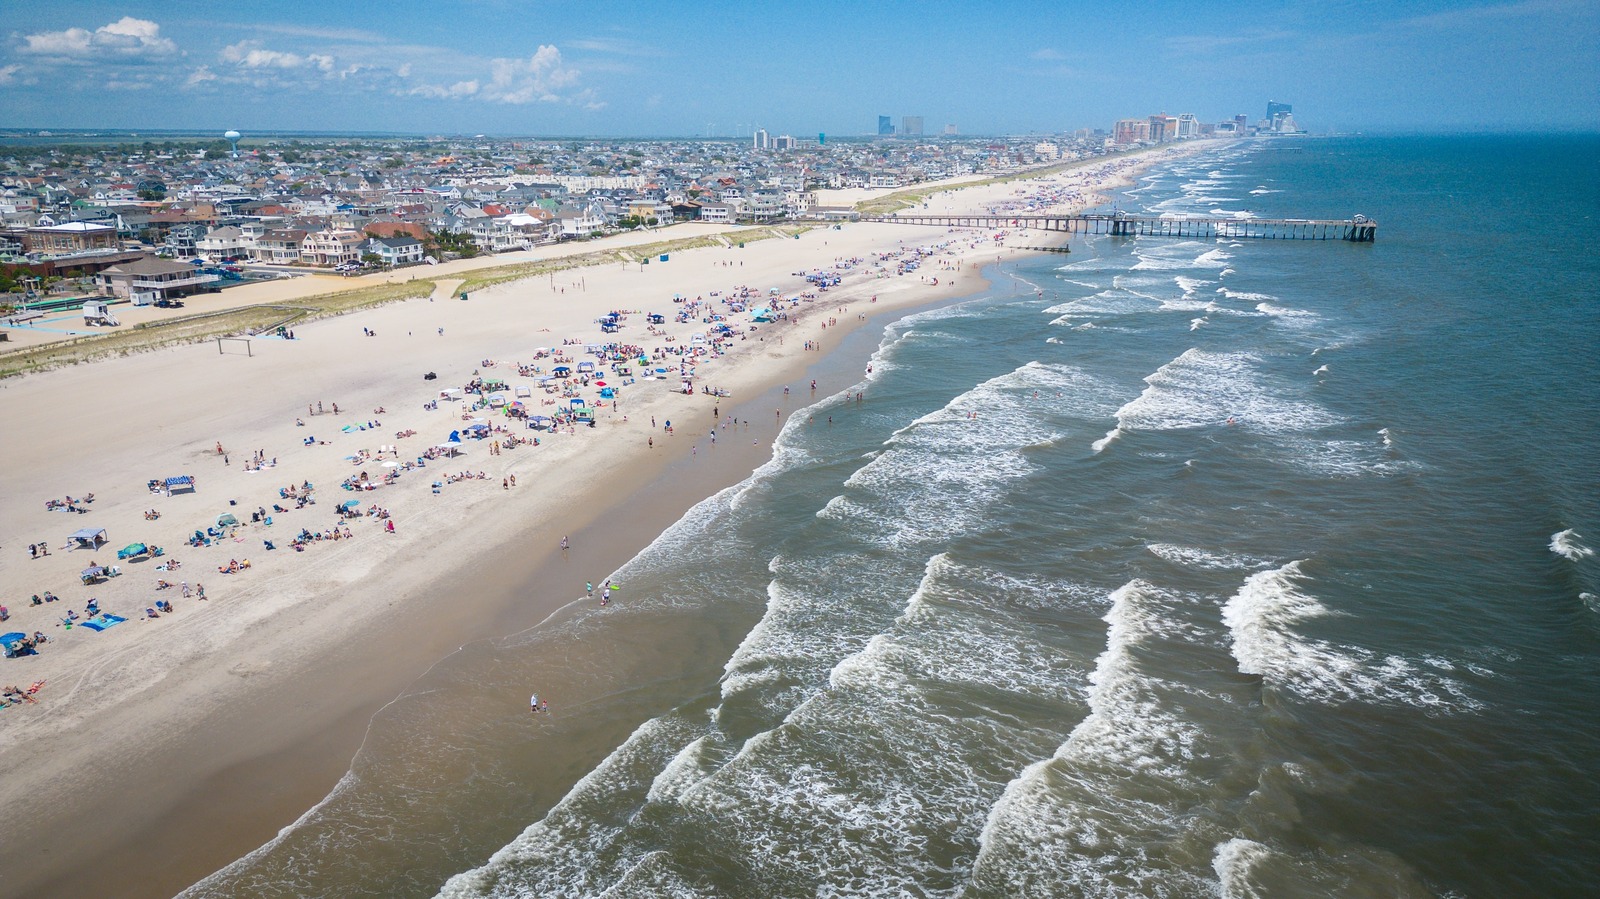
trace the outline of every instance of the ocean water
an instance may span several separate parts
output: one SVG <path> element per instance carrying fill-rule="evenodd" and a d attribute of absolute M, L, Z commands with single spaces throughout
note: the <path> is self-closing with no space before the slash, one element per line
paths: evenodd
<path fill-rule="evenodd" d="M 186 896 L 1195 896 L 1589 896 L 1600 876 L 1600 599 L 1600 266 L 1589 244 L 1600 214 L 1600 138 L 1556 137 L 1343 137 L 1230 145 L 1150 172 L 1117 200 L 1121 208 L 1169 213 L 1379 220 L 1377 243 L 1087 238 L 1067 257 L 1032 258 L 993 269 L 988 293 L 891 324 L 863 381 L 791 418 L 768 466 L 698 506 L 616 574 L 624 597 L 603 613 L 584 605 L 534 630 L 463 650 L 381 714 L 341 787 L 271 844 L 193 887 Z M 500 708 L 532 682 L 578 711 L 539 722 L 592 751 L 558 753 L 528 737 L 529 717 Z"/>

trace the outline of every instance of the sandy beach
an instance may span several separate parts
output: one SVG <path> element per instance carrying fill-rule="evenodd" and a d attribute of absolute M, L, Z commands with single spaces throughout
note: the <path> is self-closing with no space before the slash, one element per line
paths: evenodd
<path fill-rule="evenodd" d="M 602 581 L 698 499 L 741 479 L 766 458 L 777 429 L 809 393 L 812 375 L 853 330 L 982 288 L 981 267 L 1047 240 L 1035 235 L 850 222 L 780 239 L 675 252 L 667 262 L 592 266 L 495 286 L 457 299 L 458 276 L 475 268 L 723 230 L 696 225 L 359 279 L 313 276 L 230 290 L 214 302 L 241 305 L 351 288 L 366 280 L 432 278 L 434 294 L 295 327 L 295 339 L 256 338 L 245 356 L 205 342 L 31 374 L 0 384 L 7 426 L 0 434 L 0 579 L 11 618 L 0 629 L 46 636 L 36 655 L 1 661 L 0 684 L 39 688 L 0 716 L 0 896 L 168 896 L 265 842 L 322 797 L 343 776 L 373 713 L 457 646 L 529 628 Z M 1193 143 L 1035 179 L 936 193 L 919 212 L 1016 212 L 1028 198 L 1047 198 L 1050 212 L 1089 207 L 1145 165 L 1205 146 Z M 580 396 L 596 421 L 543 431 L 440 392 L 477 379 L 501 379 L 533 415 L 550 415 Z M 561 357 L 596 366 L 587 383 L 541 385 Z M 463 440 L 461 457 L 422 458 L 472 423 L 492 427 L 489 437 Z M 617 343 L 632 347 L 627 375 L 587 348 Z M 98 632 L 82 627 L 90 602 L 127 620 Z M 730 415 L 755 426 L 715 446 L 708 434 Z M 104 528 L 108 541 L 94 549 L 68 549 L 69 533 Z M 118 561 L 118 549 L 137 541 L 165 548 L 159 558 Z M 191 474 L 196 489 L 151 492 L 149 481 Z M 85 585 L 78 575 L 92 565 L 119 566 L 120 576 Z M 855 370 L 838 365 L 819 396 L 853 381 Z M 787 318 L 757 324 L 750 313 L 770 303 Z M 841 280 L 825 292 L 805 277 L 820 270 Z M 603 334 L 599 318 L 617 311 L 621 331 Z M 209 528 L 220 533 L 203 547 L 188 541 Z M 733 330 L 717 343 L 714 314 Z M 71 496 L 77 512 L 46 508 Z M 339 518 L 338 507 L 354 500 L 354 518 Z M 540 443 L 504 447 L 508 436 Z M 145 616 L 161 600 L 173 610 Z"/>

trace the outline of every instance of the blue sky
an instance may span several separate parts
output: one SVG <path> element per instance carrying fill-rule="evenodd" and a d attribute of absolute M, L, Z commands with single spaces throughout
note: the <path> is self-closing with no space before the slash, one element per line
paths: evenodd
<path fill-rule="evenodd" d="M 1292 103 L 1301 126 L 1314 130 L 1600 129 L 1600 4 L 1593 0 L 1237 2 L 838 2 L 569 2 L 565 0 L 436 0 L 432 2 L 128 2 L 0 0 L 0 128 L 202 128 L 622 136 L 745 134 L 759 125 L 775 133 L 852 135 L 872 132 L 879 114 L 923 116 L 929 133 L 953 122 L 966 134 L 1049 132 L 1109 125 L 1120 117 L 1191 112 L 1210 122 L 1244 113 L 1256 120 L 1269 99 Z"/>

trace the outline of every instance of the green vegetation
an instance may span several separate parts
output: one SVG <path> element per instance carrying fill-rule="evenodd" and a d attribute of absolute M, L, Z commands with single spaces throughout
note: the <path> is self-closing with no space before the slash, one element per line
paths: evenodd
<path fill-rule="evenodd" d="M 44 345 L 0 352 L 0 377 L 167 347 L 262 331 L 286 325 L 333 316 L 395 301 L 431 295 L 436 285 L 431 280 L 378 285 L 300 299 L 294 305 L 262 304 L 160 320 L 110 332 L 76 338 Z"/>

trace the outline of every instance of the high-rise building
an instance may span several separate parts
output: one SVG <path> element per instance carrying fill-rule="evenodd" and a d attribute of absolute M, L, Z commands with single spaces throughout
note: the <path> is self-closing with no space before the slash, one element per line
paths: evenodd
<path fill-rule="evenodd" d="M 1292 105 L 1273 101 L 1268 101 L 1267 107 L 1266 124 L 1268 130 L 1275 132 L 1284 130 L 1283 123 L 1285 118 L 1291 118 L 1292 127 Z"/>
<path fill-rule="evenodd" d="M 924 120 L 922 116 L 902 116 L 902 122 L 901 133 L 905 135 L 922 135 L 924 132 Z"/>
<path fill-rule="evenodd" d="M 753 141 L 753 149 L 767 149 L 770 145 L 770 138 L 768 132 L 764 129 L 758 129 L 754 132 Z"/>
<path fill-rule="evenodd" d="M 1150 134 L 1149 139 L 1158 142 L 1170 141 L 1176 139 L 1178 135 L 1178 118 L 1164 114 L 1149 115 Z"/>
<path fill-rule="evenodd" d="M 1177 138 L 1191 138 L 1198 137 L 1200 129 L 1199 124 L 1196 118 L 1193 114 L 1180 114 L 1177 118 Z"/>
<path fill-rule="evenodd" d="M 1237 114 L 1233 119 L 1234 129 L 1237 134 L 1243 135 L 1248 132 L 1248 118 L 1246 114 Z"/>
<path fill-rule="evenodd" d="M 1116 122 L 1114 128 L 1114 142 L 1119 145 L 1127 145 L 1152 140 L 1152 126 L 1149 120 L 1133 119 L 1123 119 Z"/>
<path fill-rule="evenodd" d="M 771 143 L 772 149 L 780 151 L 795 149 L 796 143 L 795 138 L 789 135 L 781 135 L 772 139 Z"/>
<path fill-rule="evenodd" d="M 943 134 L 947 136 L 955 136 L 959 134 L 958 126 L 954 123 L 947 123 L 943 129 Z"/>
<path fill-rule="evenodd" d="M 892 117 L 887 115 L 880 115 L 878 118 L 878 127 L 877 134 L 881 136 L 888 136 L 894 134 L 894 127 L 892 121 Z"/>

